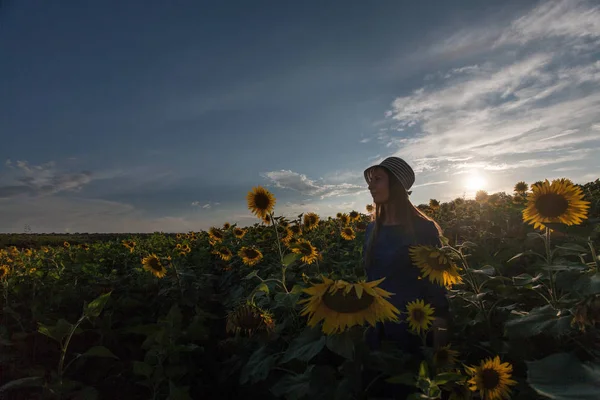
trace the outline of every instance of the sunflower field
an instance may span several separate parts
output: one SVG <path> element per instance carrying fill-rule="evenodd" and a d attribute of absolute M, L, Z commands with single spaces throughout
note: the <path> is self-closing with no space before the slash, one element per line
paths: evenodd
<path fill-rule="evenodd" d="M 436 309 L 422 299 L 415 299 L 404 309 L 396 309 L 378 281 L 366 282 L 362 256 L 366 227 L 372 220 L 373 206 L 327 218 L 309 212 L 290 219 L 277 214 L 276 197 L 262 186 L 251 189 L 245 202 L 258 221 L 248 228 L 226 223 L 206 231 L 177 234 L 113 235 L 103 240 L 49 245 L 40 240 L 0 248 L 0 399 L 301 399 L 376 399 L 380 384 L 410 386 L 410 399 L 600 399 L 600 263 L 599 250 L 600 180 L 577 186 L 567 179 L 532 183 L 518 182 L 512 194 L 478 192 L 474 200 L 459 198 L 442 204 L 434 199 L 418 208 L 436 220 L 444 230 L 441 247 L 413 246 L 410 257 L 422 278 L 446 287 L 451 306 L 447 345 L 432 348 L 426 340 L 436 316 Z M 423 341 L 419 356 L 404 354 L 391 341 L 375 352 L 365 342 L 365 332 L 381 320 L 404 324 Z"/>

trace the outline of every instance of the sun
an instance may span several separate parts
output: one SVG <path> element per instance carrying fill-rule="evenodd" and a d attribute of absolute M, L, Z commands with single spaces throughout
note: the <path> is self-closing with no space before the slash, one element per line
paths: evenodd
<path fill-rule="evenodd" d="M 470 174 L 465 180 L 465 185 L 468 190 L 476 191 L 479 190 L 484 189 L 486 185 L 486 179 L 481 176 L 477 174 Z"/>

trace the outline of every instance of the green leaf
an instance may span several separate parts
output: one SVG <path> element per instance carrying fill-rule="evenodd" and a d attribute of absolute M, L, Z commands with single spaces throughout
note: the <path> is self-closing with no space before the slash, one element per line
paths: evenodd
<path fill-rule="evenodd" d="M 177 304 L 173 304 L 169 312 L 166 317 L 165 322 L 166 322 L 174 329 L 178 332 L 181 330 L 182 320 L 183 317 L 180 309 L 178 305 Z"/>
<path fill-rule="evenodd" d="M 15 389 L 26 387 L 40 387 L 44 385 L 44 377 L 26 377 L 10 381 L 6 383 L 0 387 L 0 393 L 10 390 Z"/>
<path fill-rule="evenodd" d="M 496 271 L 494 267 L 490 265 L 486 265 L 480 269 L 478 269 L 472 270 L 473 273 L 483 275 L 488 276 L 490 277 L 495 275 L 496 273 Z"/>
<path fill-rule="evenodd" d="M 248 280 L 258 276 L 258 270 L 253 270 L 253 271 L 246 275 L 243 279 L 244 280 Z"/>
<path fill-rule="evenodd" d="M 543 274 L 539 273 L 534 277 L 528 274 L 524 273 L 513 277 L 513 282 L 515 286 L 524 286 L 529 285 L 536 282 L 537 281 L 541 278 L 542 278 Z"/>
<path fill-rule="evenodd" d="M 574 284 L 572 289 L 573 293 L 577 293 L 578 295 L 583 297 L 595 294 L 600 293 L 600 273 L 596 272 L 595 273 L 582 275 Z"/>
<path fill-rule="evenodd" d="M 556 246 L 556 248 L 564 250 L 571 251 L 579 253 L 587 253 L 589 249 L 587 249 L 584 247 L 578 244 L 573 243 L 569 243 L 561 246 Z"/>
<path fill-rule="evenodd" d="M 85 357 L 85 356 L 94 357 L 98 357 L 109 358 L 120 359 L 115 355 L 107 348 L 103 346 L 94 346 L 89 349 L 84 353 L 80 356 Z"/>
<path fill-rule="evenodd" d="M 265 294 L 269 294 L 269 288 L 267 285 L 267 284 L 261 282 L 261 283 L 258 284 L 254 290 L 255 294 L 257 292 L 264 292 Z"/>
<path fill-rule="evenodd" d="M 310 392 L 311 373 L 315 365 L 309 365 L 305 372 L 303 374 L 291 375 L 286 375 L 273 386 L 270 390 L 277 397 L 285 396 L 287 400 L 299 400 L 308 395 Z"/>
<path fill-rule="evenodd" d="M 167 399 L 168 400 L 193 400 L 191 396 L 189 394 L 189 386 L 177 386 L 172 382 L 174 381 L 169 381 L 169 395 Z"/>
<path fill-rule="evenodd" d="M 84 315 L 89 318 L 95 318 L 99 316 L 109 299 L 112 291 L 101 295 L 91 302 L 84 307 Z"/>
<path fill-rule="evenodd" d="M 250 357 L 244 366 L 240 374 L 240 385 L 249 382 L 253 384 L 260 381 L 265 380 L 268 376 L 271 368 L 277 364 L 278 355 L 270 355 L 266 347 L 261 345 Z"/>
<path fill-rule="evenodd" d="M 572 354 L 566 353 L 557 353 L 540 360 L 527 362 L 527 382 L 537 393 L 551 399 L 562 400 L 598 400 L 600 391 L 600 364 L 584 364 Z"/>
<path fill-rule="evenodd" d="M 427 379 L 429 378 L 429 374 L 427 364 L 424 360 L 420 363 L 418 377 L 421 379 Z"/>
<path fill-rule="evenodd" d="M 330 335 L 327 336 L 326 343 L 327 348 L 333 352 L 349 360 L 353 360 L 355 355 L 355 339 L 352 335 L 352 331 L 346 331 L 340 334 Z"/>
<path fill-rule="evenodd" d="M 287 267 L 301 257 L 301 254 L 294 253 L 290 253 L 283 257 L 283 266 Z"/>
<path fill-rule="evenodd" d="M 541 334 L 546 334 L 554 337 L 558 337 L 569 333 L 572 329 L 570 324 L 572 317 L 568 311 L 557 311 L 549 305 L 532 309 L 529 313 L 506 322 L 505 327 L 509 336 L 513 338 L 529 337 Z"/>
<path fill-rule="evenodd" d="M 136 375 L 144 376 L 148 378 L 153 374 L 154 368 L 150 365 L 145 362 L 137 361 L 133 361 L 132 363 L 133 369 L 133 373 Z"/>
<path fill-rule="evenodd" d="M 306 327 L 304 331 L 295 339 L 291 343 L 280 362 L 281 365 L 295 359 L 307 362 L 315 356 L 325 347 L 327 340 L 325 336 L 321 334 L 319 327 L 317 326 L 313 328 Z"/>
<path fill-rule="evenodd" d="M 385 380 L 386 382 L 396 384 L 400 384 L 408 386 L 414 387 L 416 383 L 415 377 L 416 376 L 412 373 L 407 372 L 402 374 L 393 376 L 386 379 Z"/>
<path fill-rule="evenodd" d="M 446 372 L 442 373 L 440 373 L 435 376 L 434 380 L 437 385 L 443 385 L 449 382 L 454 382 L 463 381 L 467 379 L 467 377 L 456 373 Z"/>
<path fill-rule="evenodd" d="M 70 323 L 64 319 L 59 319 L 54 326 L 48 326 L 38 322 L 38 332 L 43 334 L 55 340 L 60 343 L 70 333 L 74 326 Z"/>

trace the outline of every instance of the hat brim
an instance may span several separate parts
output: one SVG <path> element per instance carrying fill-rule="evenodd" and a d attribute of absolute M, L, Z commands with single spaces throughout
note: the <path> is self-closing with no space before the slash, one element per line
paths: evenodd
<path fill-rule="evenodd" d="M 363 174 L 366 182 L 368 185 L 370 182 L 368 176 L 369 175 L 369 171 L 376 167 L 378 167 L 382 168 L 386 170 L 391 174 L 393 174 L 393 172 L 388 168 L 384 165 L 376 164 L 378 165 L 373 165 L 364 170 Z M 399 181 L 401 186 L 402 186 L 409 195 L 410 193 L 411 195 L 412 191 L 407 190 L 401 182 Z"/>

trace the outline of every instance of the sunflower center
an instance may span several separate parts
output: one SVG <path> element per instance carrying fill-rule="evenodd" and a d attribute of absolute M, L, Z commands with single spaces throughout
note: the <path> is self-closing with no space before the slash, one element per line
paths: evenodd
<path fill-rule="evenodd" d="M 308 256 L 312 255 L 312 249 L 309 244 L 304 243 L 299 246 L 299 248 L 300 250 L 303 255 Z"/>
<path fill-rule="evenodd" d="M 426 315 L 422 309 L 415 309 L 411 311 L 411 316 L 412 320 L 418 323 L 420 323 L 425 320 Z"/>
<path fill-rule="evenodd" d="M 152 269 L 157 271 L 161 270 L 161 267 L 158 259 L 154 258 L 151 258 L 148 262 L 148 264 Z"/>
<path fill-rule="evenodd" d="M 500 378 L 498 372 L 493 369 L 488 368 L 483 370 L 481 375 L 484 388 L 490 390 L 497 388 L 498 385 L 500 381 Z"/>
<path fill-rule="evenodd" d="M 343 291 L 337 291 L 333 294 L 327 292 L 323 297 L 323 303 L 330 309 L 340 313 L 356 313 L 368 309 L 374 301 L 374 297 L 364 292 L 363 293 L 360 299 L 356 296 L 354 290 L 344 296 Z"/>
<path fill-rule="evenodd" d="M 559 194 L 553 193 L 549 193 L 541 196 L 536 200 L 535 207 L 542 216 L 550 218 L 557 217 L 563 214 L 568 208 L 569 204 L 565 197 Z"/>
<path fill-rule="evenodd" d="M 270 204 L 270 200 L 268 196 L 264 194 L 260 193 L 256 195 L 255 194 L 254 200 L 256 207 L 257 208 L 261 210 L 266 210 L 269 208 Z"/>
<path fill-rule="evenodd" d="M 247 249 L 246 252 L 246 257 L 250 259 L 253 259 L 258 257 L 258 252 L 256 250 L 252 249 Z"/>
<path fill-rule="evenodd" d="M 434 256 L 436 257 L 429 257 L 428 264 L 428 265 L 432 270 L 437 271 L 446 271 L 449 269 L 447 263 L 439 261 L 439 256 Z"/>

